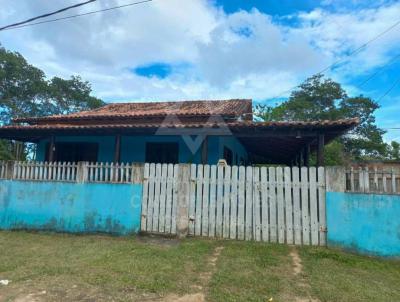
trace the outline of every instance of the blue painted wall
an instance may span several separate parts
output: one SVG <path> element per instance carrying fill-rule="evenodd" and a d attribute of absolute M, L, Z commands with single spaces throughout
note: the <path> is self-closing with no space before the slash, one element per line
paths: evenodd
<path fill-rule="evenodd" d="M 0 180 L 0 229 L 22 229 L 49 230 L 67 232 L 103 232 L 121 235 L 138 232 L 140 230 L 141 200 L 142 186 L 138 184 L 85 184 L 53 182 L 39 182 Z"/>
<path fill-rule="evenodd" d="M 328 244 L 356 250 L 368 254 L 382 256 L 400 256 L 400 195 L 364 194 L 335 192 L 327 192 L 327 209 Z"/>
<path fill-rule="evenodd" d="M 154 135 L 150 136 L 122 136 L 121 141 L 121 162 L 145 162 L 145 153 L 146 143 L 151 142 L 177 142 L 179 145 L 179 163 L 190 163 L 201 164 L 201 146 L 193 153 L 181 136 Z M 237 154 L 238 162 L 241 157 L 247 162 L 248 156 L 247 151 L 239 141 L 233 136 L 208 136 L 208 164 L 217 164 L 218 160 L 223 157 L 223 149 L 225 145 L 233 151 L 233 164 L 238 164 L 235 159 Z M 115 138 L 112 136 L 61 136 L 55 138 L 56 142 L 93 142 L 99 144 L 98 162 L 112 162 L 114 157 L 114 150 Z M 43 140 L 38 143 L 37 150 L 36 160 L 40 161 L 44 161 L 46 144 L 50 140 Z"/>

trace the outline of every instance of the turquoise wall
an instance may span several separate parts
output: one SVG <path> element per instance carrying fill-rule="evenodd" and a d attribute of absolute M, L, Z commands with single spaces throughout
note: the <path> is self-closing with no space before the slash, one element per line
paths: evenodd
<path fill-rule="evenodd" d="M 39 182 L 0 180 L 0 229 L 20 229 L 47 230 L 67 232 L 81 232 L 85 233 L 102 232 L 121 235 L 139 232 L 140 226 L 142 185 L 138 184 L 85 184 L 54 182 Z"/>
<path fill-rule="evenodd" d="M 328 234 L 328 244 L 356 250 L 368 254 L 382 256 L 400 256 L 400 195 L 366 194 L 347 193 L 337 192 L 327 192 L 326 202 Z"/>
<path fill-rule="evenodd" d="M 201 164 L 201 147 L 196 150 L 194 155 L 181 136 L 154 135 L 150 136 L 122 136 L 121 141 L 121 162 L 145 162 L 145 151 L 146 143 L 151 142 L 177 142 L 179 145 L 179 163 L 190 163 Z M 233 136 L 208 136 L 208 164 L 217 164 L 218 160 L 223 157 L 223 149 L 225 145 L 233 151 L 234 165 L 235 163 L 236 153 L 246 161 L 248 157 L 247 152 L 240 142 Z M 93 142 L 99 144 L 98 162 L 112 162 L 114 158 L 114 151 L 115 137 L 111 136 L 61 136 L 56 138 L 56 142 Z M 43 140 L 38 143 L 36 160 L 40 161 L 44 161 L 45 157 L 45 150 L 46 144 L 50 140 Z"/>

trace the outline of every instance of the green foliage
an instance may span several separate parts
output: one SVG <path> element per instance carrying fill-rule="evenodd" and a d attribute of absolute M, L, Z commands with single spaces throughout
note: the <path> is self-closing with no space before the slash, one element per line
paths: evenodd
<path fill-rule="evenodd" d="M 256 107 L 257 115 L 267 121 L 276 120 L 284 120 L 288 121 L 301 120 L 307 121 L 314 120 L 333 120 L 358 117 L 361 123 L 347 134 L 331 143 L 325 147 L 327 164 L 342 164 L 347 161 L 353 159 L 359 160 L 364 159 L 382 159 L 387 158 L 387 153 L 388 147 L 383 140 L 383 135 L 385 131 L 379 128 L 375 123 L 375 118 L 374 113 L 379 108 L 379 104 L 371 99 L 361 95 L 357 97 L 348 97 L 341 85 L 329 79 L 324 79 L 322 75 L 316 75 L 306 80 L 296 91 L 291 94 L 288 100 L 274 107 L 268 106 L 260 106 Z"/>
<path fill-rule="evenodd" d="M 89 83 L 83 80 L 78 76 L 73 76 L 68 80 L 57 77 L 48 80 L 43 71 L 29 64 L 22 55 L 16 52 L 11 52 L 0 46 L 0 125 L 9 124 L 12 119 L 20 117 L 41 116 L 56 114 L 63 114 L 96 108 L 104 105 L 104 102 L 90 95 L 92 91 Z M 23 146 L 23 151 L 16 147 L 15 143 L 0 141 L 0 159 L 10 159 L 27 155 L 26 146 Z"/>
<path fill-rule="evenodd" d="M 388 151 L 389 155 L 389 159 L 393 160 L 400 161 L 400 144 L 398 142 L 394 141 L 392 141 Z"/>

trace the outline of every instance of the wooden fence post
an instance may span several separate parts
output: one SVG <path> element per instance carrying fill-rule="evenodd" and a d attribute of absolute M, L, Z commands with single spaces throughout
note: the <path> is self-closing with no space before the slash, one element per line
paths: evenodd
<path fill-rule="evenodd" d="M 87 181 L 88 173 L 88 163 L 86 162 L 78 162 L 77 168 L 77 172 L 76 179 L 77 183 L 83 183 Z"/>
<path fill-rule="evenodd" d="M 144 164 L 141 164 L 135 163 L 133 164 L 132 165 L 132 175 L 131 177 L 132 183 L 137 184 L 141 184 L 143 183 L 144 175 Z"/>
<path fill-rule="evenodd" d="M 14 161 L 8 161 L 6 162 L 5 171 L 5 178 L 8 179 L 13 179 L 14 169 Z"/>
<path fill-rule="evenodd" d="M 332 167 L 326 167 L 325 171 L 326 177 L 326 191 L 329 192 L 344 192 L 346 189 L 346 172 L 345 167 L 339 166 L 334 166 Z"/>
<path fill-rule="evenodd" d="M 177 194 L 178 194 L 176 215 L 177 234 L 178 238 L 183 238 L 188 235 L 189 221 L 189 215 L 188 210 L 190 190 L 189 191 L 190 177 L 190 168 L 191 168 L 189 164 L 180 164 L 179 166 L 177 179 L 178 183 L 178 190 Z"/>

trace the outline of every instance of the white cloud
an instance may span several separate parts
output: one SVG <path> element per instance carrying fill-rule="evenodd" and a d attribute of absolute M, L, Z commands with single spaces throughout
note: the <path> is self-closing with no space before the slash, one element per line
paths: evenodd
<path fill-rule="evenodd" d="M 335 13 L 322 9 L 316 9 L 308 13 L 300 13 L 291 17 L 296 23 L 278 23 L 269 16 L 256 10 L 249 12 L 242 11 L 232 14 L 226 14 L 207 0 L 157 0 L 152 2 L 109 12 L 9 31 L 0 32 L 0 41 L 6 48 L 19 51 L 33 64 L 41 68 L 50 76 L 58 75 L 66 77 L 72 74 L 78 74 L 92 83 L 96 95 L 107 100 L 184 99 L 237 97 L 249 97 L 260 99 L 276 96 L 338 59 L 345 58 L 345 54 L 362 44 L 395 22 L 400 13 L 400 3 L 394 3 L 374 9 L 366 9 L 355 12 L 346 11 Z M 330 75 L 345 83 L 356 73 L 364 73 L 388 61 L 390 53 L 399 48 L 400 30 L 393 30 L 353 58 L 348 64 Z M 16 1 L 0 0 L 0 16 L 3 24 L 12 22 L 68 5 L 71 1 Z M 140 77 L 129 72 L 129 68 L 153 62 L 165 62 L 173 64 L 185 63 L 189 66 L 164 79 Z M 115 0 L 104 2 L 100 1 L 70 12 L 65 15 L 128 3 L 128 0 Z"/>

